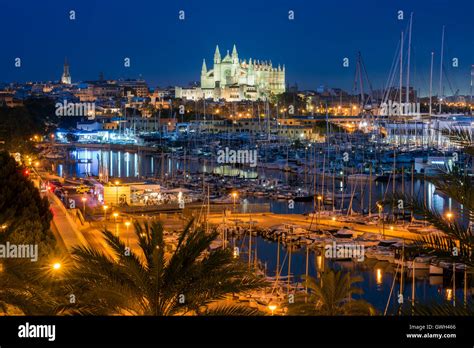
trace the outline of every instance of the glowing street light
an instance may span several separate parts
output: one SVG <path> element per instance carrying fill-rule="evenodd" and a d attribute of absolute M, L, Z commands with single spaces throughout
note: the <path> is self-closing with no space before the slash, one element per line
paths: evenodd
<path fill-rule="evenodd" d="M 82 197 L 81 200 L 83 203 L 83 215 L 85 219 L 85 209 L 86 205 L 85 204 L 87 200 L 87 199 L 86 197 Z"/>
<path fill-rule="evenodd" d="M 106 222 L 107 218 L 106 220 L 107 215 L 106 214 L 108 207 L 109 206 L 105 205 L 103 206 L 104 214 L 104 222 Z"/>
<path fill-rule="evenodd" d="M 54 264 L 53 262 L 52 269 L 56 271 L 60 270 L 62 266 L 61 263 L 57 262 L 55 262 Z"/>
<path fill-rule="evenodd" d="M 274 314 L 274 312 L 277 308 L 278 307 L 274 304 L 269 304 L 268 307 L 271 312 L 272 317 Z"/>
<path fill-rule="evenodd" d="M 117 217 L 120 215 L 116 212 L 113 213 L 113 214 L 115 225 L 115 231 L 117 238 L 119 234 L 118 231 Z"/>
<path fill-rule="evenodd" d="M 450 220 L 453 218 L 453 213 L 451 212 L 447 212 L 446 215 L 447 219 Z"/>

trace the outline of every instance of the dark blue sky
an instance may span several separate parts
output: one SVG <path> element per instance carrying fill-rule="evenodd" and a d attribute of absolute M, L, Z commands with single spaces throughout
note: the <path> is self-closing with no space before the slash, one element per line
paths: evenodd
<path fill-rule="evenodd" d="M 153 86 L 184 84 L 199 78 L 203 57 L 211 68 L 215 45 L 219 44 L 222 55 L 236 43 L 240 57 L 272 60 L 273 64 L 286 63 L 287 81 L 292 84 L 296 81 L 301 88 L 315 88 L 320 85 L 340 86 L 348 90 L 352 89 L 356 53 L 361 51 L 374 88 L 381 88 L 386 81 L 401 31 L 406 27 L 410 12 L 414 11 L 412 72 L 417 88 L 423 91 L 428 87 L 430 51 L 435 51 L 435 82 L 438 78 L 441 26 L 446 24 L 446 63 L 454 57 L 459 58 L 459 68 L 455 69 L 447 65 L 452 88 L 468 93 L 470 64 L 474 64 L 474 0 L 273 0 L 199 0 L 148 1 L 142 0 L 50 0 L 44 1 L 30 0 L 0 1 L 0 26 L 2 38 L 0 53 L 0 81 L 57 80 L 60 76 L 65 55 L 70 62 L 73 81 L 95 79 L 102 70 L 106 78 L 137 77 L 141 74 Z M 22 69 L 14 68 L 14 57 L 22 57 Z M 405 10 L 405 21 L 397 21 L 397 10 Z M 131 57 L 131 68 L 123 68 L 123 57 Z M 344 56 L 351 59 L 349 68 L 341 67 Z M 177 12 L 185 9 L 186 19 L 179 22 Z M 288 21 L 288 10 L 295 10 L 295 21 Z M 71 9 L 76 11 L 76 21 L 69 21 L 69 13 Z M 446 84 L 446 94 L 450 94 L 450 86 Z"/>

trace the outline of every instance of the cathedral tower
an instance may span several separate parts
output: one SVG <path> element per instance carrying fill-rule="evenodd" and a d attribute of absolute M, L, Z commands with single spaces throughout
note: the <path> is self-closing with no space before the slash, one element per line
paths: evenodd
<path fill-rule="evenodd" d="M 61 83 L 64 84 L 71 84 L 71 77 L 69 71 L 69 65 L 66 57 L 63 69 L 63 73 L 61 79 Z"/>

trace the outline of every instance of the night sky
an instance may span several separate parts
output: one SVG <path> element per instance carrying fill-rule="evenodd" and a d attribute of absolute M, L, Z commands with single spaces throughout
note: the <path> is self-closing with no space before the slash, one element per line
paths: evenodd
<path fill-rule="evenodd" d="M 426 92 L 429 81 L 430 52 L 435 51 L 434 80 L 438 81 L 441 26 L 446 25 L 445 61 L 453 91 L 460 89 L 461 94 L 468 94 L 470 65 L 474 63 L 474 0 L 284 0 L 225 0 L 175 0 L 171 1 L 119 0 L 80 0 L 14 1 L 0 0 L 0 25 L 2 36 L 0 52 L 0 82 L 58 80 L 61 74 L 64 57 L 68 58 L 73 81 L 97 79 L 100 71 L 107 78 L 145 78 L 152 86 L 183 85 L 199 80 L 202 61 L 206 57 L 207 66 L 211 69 L 215 45 L 219 44 L 222 56 L 236 43 L 240 58 L 272 60 L 274 67 L 279 63 L 286 65 L 287 81 L 291 84 L 298 83 L 299 89 L 314 89 L 321 85 L 341 87 L 351 91 L 353 84 L 356 53 L 361 50 L 371 82 L 375 89 L 384 87 L 397 46 L 401 31 L 407 27 L 410 11 L 414 12 L 412 60 L 412 73 L 416 88 Z M 22 68 L 14 68 L 14 57 L 22 57 Z M 350 68 L 342 68 L 343 57 L 350 57 Z M 452 68 L 450 64 L 453 57 L 459 58 L 459 68 Z M 125 68 L 122 61 L 126 57 L 131 57 L 131 68 Z M 405 21 L 397 20 L 397 10 L 405 11 Z M 186 20 L 178 21 L 178 13 L 181 9 L 185 11 Z M 76 21 L 69 20 L 69 10 L 76 10 Z M 295 10 L 295 20 L 288 20 L 288 10 Z M 446 83 L 445 91 L 449 96 L 451 89 Z"/>

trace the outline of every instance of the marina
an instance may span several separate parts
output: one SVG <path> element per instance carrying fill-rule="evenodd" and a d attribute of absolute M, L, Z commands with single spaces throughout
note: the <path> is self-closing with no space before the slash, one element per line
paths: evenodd
<path fill-rule="evenodd" d="M 258 167 L 232 166 L 240 173 L 254 172 L 255 176 L 226 174 L 215 170 L 223 165 L 212 160 L 212 156 L 188 155 L 185 147 L 166 156 L 145 151 L 131 152 L 95 150 L 87 147 L 76 147 L 65 154 L 62 159 L 48 159 L 59 177 L 73 177 L 72 183 L 82 183 L 91 179 L 101 182 L 120 180 L 120 187 L 139 181 L 142 188 L 158 186 L 160 199 L 146 203 L 116 204 L 112 199 L 111 204 L 116 212 L 131 218 L 144 212 L 150 216 L 181 215 L 196 216 L 223 234 L 210 249 L 228 248 L 239 251 L 240 258 L 265 277 L 272 286 L 259 295 L 240 296 L 234 300 L 265 310 L 269 303 L 278 303 L 279 313 L 285 314 L 287 294 L 305 295 L 303 276 L 308 275 L 317 278 L 325 268 L 337 271 L 352 272 L 362 277 L 361 287 L 364 293 L 361 298 L 371 303 L 381 312 L 396 311 L 398 304 L 392 292 L 400 293 L 403 282 L 410 285 L 403 290 L 408 302 L 414 297 L 418 303 L 428 304 L 433 301 L 438 303 L 455 298 L 470 300 L 472 295 L 472 277 L 461 264 L 454 266 L 440 258 L 423 253 L 403 254 L 407 259 L 401 261 L 400 250 L 408 249 L 422 236 L 438 235 L 440 231 L 420 217 L 389 206 L 379 207 L 395 190 L 405 192 L 425 201 L 428 207 L 442 214 L 447 211 L 464 211 L 458 203 L 438 191 L 426 177 L 415 170 L 416 160 L 438 150 L 418 149 L 411 153 L 385 149 L 383 157 L 366 155 L 356 162 L 345 163 L 336 151 L 329 151 L 329 164 L 326 168 L 326 152 L 315 143 L 308 143 L 304 149 L 288 150 L 288 157 L 302 158 L 293 162 L 293 171 L 285 170 L 286 160 L 283 166 L 274 166 L 272 162 L 258 163 Z M 364 253 L 358 257 L 325 257 L 325 249 L 332 245 L 336 248 L 341 246 L 360 247 Z M 173 191 L 187 198 L 183 206 L 179 207 L 179 198 L 162 199 L 166 194 L 173 195 Z M 259 145 L 259 151 L 270 153 L 275 145 Z M 91 210 L 90 218 L 100 219 L 101 210 Z M 386 168 L 386 172 L 377 175 L 372 168 Z M 97 204 L 108 204 L 99 195 Z M 314 148 L 313 152 L 308 151 L 309 145 Z M 470 220 L 465 216 L 465 224 Z"/>
<path fill-rule="evenodd" d="M 209 0 L 198 2 L 126 2 L 122 0 L 60 4 L 19 0 L 0 13 L 6 57 L 0 60 L 0 304 L 1 347 L 49 341 L 59 344 L 109 344 L 151 345 L 172 343 L 298 346 L 297 342 L 351 346 L 472 344 L 472 318 L 474 314 L 474 68 L 472 45 L 474 2 L 459 0 L 455 7 L 442 1 L 385 2 L 366 0 L 234 3 Z M 27 320 L 31 327 L 56 327 L 58 335 L 24 335 L 16 330 Z M 255 328 L 251 340 L 245 333 Z"/>

